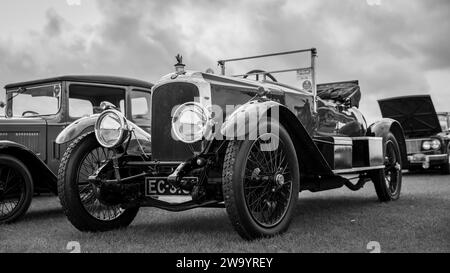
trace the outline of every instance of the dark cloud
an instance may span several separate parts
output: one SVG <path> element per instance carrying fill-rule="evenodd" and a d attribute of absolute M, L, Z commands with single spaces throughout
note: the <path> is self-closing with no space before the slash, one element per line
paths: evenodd
<path fill-rule="evenodd" d="M 65 22 L 64 18 L 57 13 L 54 9 L 48 9 L 46 13 L 46 17 L 47 21 L 45 26 L 44 29 L 45 34 L 49 36 L 50 37 L 56 37 L 60 36 L 65 23 Z"/>

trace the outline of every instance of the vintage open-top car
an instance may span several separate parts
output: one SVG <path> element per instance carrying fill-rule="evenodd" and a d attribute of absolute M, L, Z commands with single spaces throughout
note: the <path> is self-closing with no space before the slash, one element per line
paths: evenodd
<path fill-rule="evenodd" d="M 450 132 L 449 127 L 450 121 L 448 113 L 436 113 L 436 111 L 430 95 L 416 95 L 414 96 L 407 96 L 384 99 L 379 101 L 380 107 L 383 117 L 397 120 L 403 127 L 406 139 L 407 155 L 408 160 L 405 165 L 405 169 L 413 170 L 422 169 L 438 169 L 444 174 L 450 174 Z"/>
<path fill-rule="evenodd" d="M 64 142 L 69 142 L 80 133 L 94 132 L 95 119 L 102 110 L 101 102 L 107 100 L 114 105 L 129 119 L 137 123 L 145 130 L 150 130 L 150 106 L 152 84 L 147 82 L 128 78 L 105 76 L 63 76 L 52 78 L 10 84 L 6 86 L 6 103 L 2 103 L 5 108 L 6 117 L 0 119 L 0 224 L 13 222 L 21 217 L 27 210 L 34 194 L 57 193 L 57 180 L 56 176 L 60 161 L 67 145 L 57 145 L 55 140 L 59 133 L 70 124 L 66 131 Z M 92 155 L 90 159 L 96 156 Z"/>
<path fill-rule="evenodd" d="M 69 146 L 60 165 L 58 186 L 60 199 L 68 218 L 74 226 L 83 231 L 103 231 L 130 225 L 140 207 L 155 207 L 171 211 L 180 211 L 203 207 L 225 207 L 233 226 L 242 237 L 248 239 L 272 236 L 284 232 L 288 228 L 300 191 L 323 191 L 346 186 L 355 191 L 361 189 L 366 182 L 373 181 L 379 200 L 384 202 L 399 199 L 402 180 L 402 162 L 406 161 L 405 139 L 401 125 L 393 119 L 383 119 L 369 126 L 358 109 L 361 94 L 357 81 L 316 85 L 316 48 L 258 56 L 219 61 L 223 75 L 185 71 L 181 56 L 177 56 L 176 71 L 162 78 L 152 89 L 151 152 L 129 153 L 129 144 L 141 142 L 146 133 L 111 105 L 97 120 L 94 133 L 81 135 Z M 227 62 L 299 53 L 310 53 L 311 67 L 268 72 L 257 70 L 238 76 L 224 76 Z M 82 162 L 93 146 L 108 150 L 106 160 L 85 167 Z M 298 86 L 290 86 L 277 82 L 274 73 L 297 72 Z M 188 195 L 187 200 L 181 201 L 165 195 Z"/>

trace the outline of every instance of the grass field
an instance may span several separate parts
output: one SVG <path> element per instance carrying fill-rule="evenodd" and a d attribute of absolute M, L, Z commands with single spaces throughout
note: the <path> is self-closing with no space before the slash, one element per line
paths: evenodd
<path fill-rule="evenodd" d="M 373 186 L 369 183 L 361 192 L 352 192 L 344 188 L 337 190 L 314 194 L 307 192 L 301 193 L 294 218 L 289 231 L 284 235 L 273 238 L 250 242 L 243 241 L 231 227 L 225 209 L 201 209 L 179 213 L 174 213 L 153 209 L 144 208 L 130 227 L 123 230 L 97 234 L 81 233 L 71 226 L 61 211 L 56 197 L 35 198 L 29 213 L 22 221 L 14 225 L 0 226 L 0 252 L 68 252 L 65 247 L 69 241 L 80 241 L 82 252 L 369 252 L 366 245 L 372 240 L 380 243 L 382 252 L 450 252 L 450 176 L 429 173 L 427 174 L 405 174 L 402 195 L 399 201 L 387 204 L 378 203 Z"/>

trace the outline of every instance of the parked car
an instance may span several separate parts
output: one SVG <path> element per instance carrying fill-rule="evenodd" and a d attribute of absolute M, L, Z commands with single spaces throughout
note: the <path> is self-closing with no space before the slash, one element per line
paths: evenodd
<path fill-rule="evenodd" d="M 76 134 L 93 132 L 96 115 L 91 115 L 102 111 L 101 102 L 107 100 L 113 104 L 129 119 L 142 126 L 143 130 L 150 130 L 151 84 L 147 82 L 132 79 L 102 76 L 63 76 L 54 78 L 10 84 L 5 87 L 6 91 L 5 117 L 0 119 L 0 224 L 13 222 L 21 217 L 27 210 L 34 195 L 48 193 L 57 194 L 57 171 L 66 145 L 58 145 L 55 140 L 59 133 L 65 128 L 67 133 L 63 142 L 70 142 Z M 101 154 L 91 154 L 86 160 L 94 163 Z"/>
<path fill-rule="evenodd" d="M 221 207 L 226 209 L 233 226 L 244 239 L 251 239 L 272 236 L 286 231 L 293 216 L 299 192 L 307 190 L 317 192 L 346 186 L 355 191 L 361 189 L 367 181 L 373 181 L 379 200 L 385 202 L 399 199 L 402 181 L 402 162 L 406 161 L 405 139 L 401 125 L 393 119 L 383 119 L 369 126 L 358 108 L 361 92 L 357 81 L 315 85 L 315 64 L 317 51 L 313 49 L 259 56 L 219 61 L 223 75 L 190 71 L 185 71 L 181 56 L 177 56 L 176 72 L 163 77 L 152 90 L 151 153 L 129 154 L 126 148 L 135 137 L 138 127 L 113 106 L 100 115 L 95 126 L 95 133 L 80 136 L 67 149 L 60 166 L 58 184 L 60 199 L 67 217 L 76 228 L 83 231 L 104 231 L 124 227 L 132 222 L 140 207 L 154 207 L 176 212 L 203 207 Z M 226 63 L 236 61 L 296 53 L 311 53 L 311 67 L 270 72 L 256 70 L 238 76 L 225 76 Z M 110 157 L 103 161 L 99 168 L 90 169 L 87 182 L 75 176 L 90 148 L 100 146 L 108 150 Z M 299 81 L 296 87 L 277 82 L 273 74 L 290 71 L 296 72 Z M 174 199 L 165 195 L 187 195 L 187 200 Z"/>
<path fill-rule="evenodd" d="M 403 127 L 406 138 L 406 143 L 408 158 L 406 168 L 411 170 L 435 168 L 440 169 L 443 174 L 450 174 L 450 146 L 449 113 L 443 113 L 437 114 L 430 95 L 417 95 L 415 96 L 407 96 L 385 99 L 379 101 L 380 107 L 383 117 L 397 120 Z"/>

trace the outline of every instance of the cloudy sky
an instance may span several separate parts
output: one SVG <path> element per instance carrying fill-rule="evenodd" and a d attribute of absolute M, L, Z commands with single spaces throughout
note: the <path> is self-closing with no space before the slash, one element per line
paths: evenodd
<path fill-rule="evenodd" d="M 0 86 L 12 82 L 66 74 L 106 74 L 135 77 L 153 82 L 173 70 L 174 56 L 181 52 L 189 69 L 203 71 L 210 67 L 216 69 L 216 59 L 304 48 L 317 47 L 319 51 L 319 82 L 326 82 L 359 79 L 363 92 L 362 109 L 371 121 L 380 115 L 376 101 L 380 98 L 400 95 L 430 93 L 439 111 L 450 111 L 450 0 L 281 0 L 277 1 L 259 0 L 199 0 L 195 1 L 93 0 L 0 0 Z M 275 69 L 297 67 L 303 60 L 297 58 L 267 59 L 264 63 L 236 65 L 229 71 L 240 73 L 252 68 Z M 0 94 L 0 100 L 4 98 L 3 90 Z"/>

